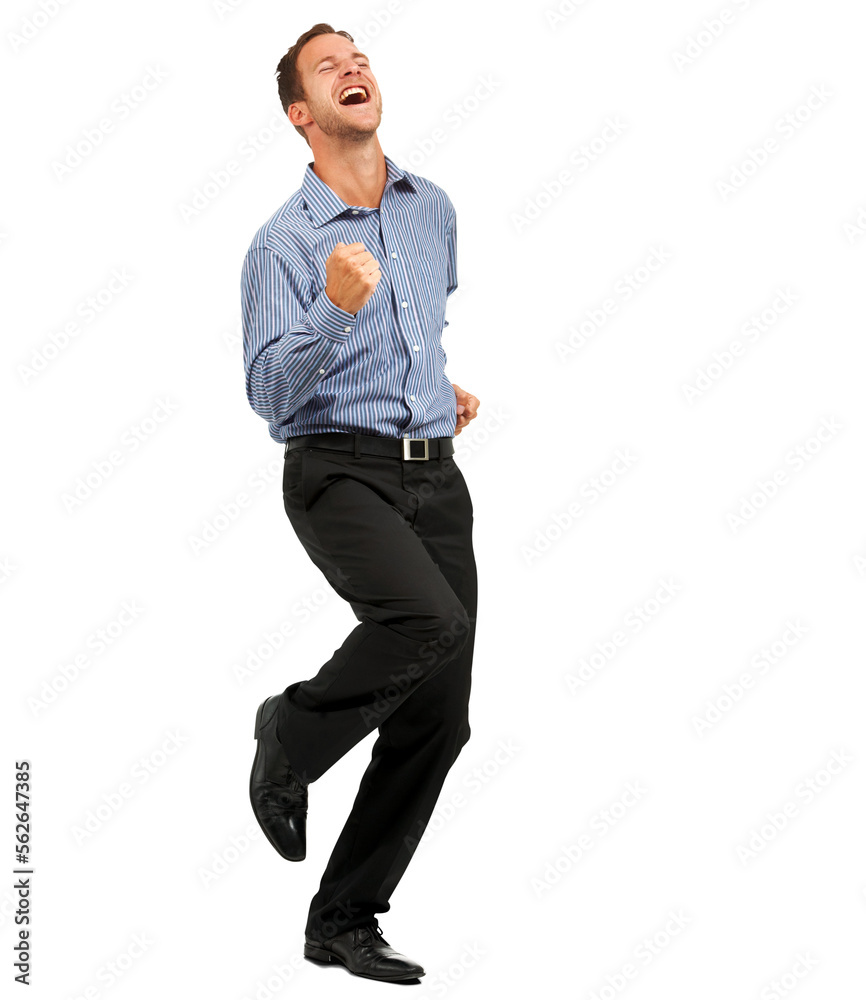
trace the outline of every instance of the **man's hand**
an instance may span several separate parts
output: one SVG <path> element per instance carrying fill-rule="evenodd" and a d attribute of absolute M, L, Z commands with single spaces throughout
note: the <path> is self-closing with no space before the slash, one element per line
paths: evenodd
<path fill-rule="evenodd" d="M 461 431 L 470 421 L 476 417 L 478 408 L 480 404 L 479 400 L 474 396 L 461 389 L 458 385 L 452 383 L 456 397 L 456 403 L 457 419 L 454 434 L 458 435 Z"/>
<path fill-rule="evenodd" d="M 326 282 L 325 293 L 334 305 L 353 315 L 357 313 L 372 295 L 381 277 L 379 264 L 359 241 L 348 245 L 338 242 L 326 261 Z"/>

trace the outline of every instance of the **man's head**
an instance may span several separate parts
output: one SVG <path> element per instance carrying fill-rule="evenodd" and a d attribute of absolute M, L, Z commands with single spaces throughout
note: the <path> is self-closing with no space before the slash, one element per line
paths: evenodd
<path fill-rule="evenodd" d="M 378 85 L 370 69 L 368 57 L 359 52 L 348 32 L 335 30 L 328 24 L 320 23 L 301 35 L 280 61 L 277 68 L 278 88 L 281 105 L 296 129 L 310 146 L 309 132 L 318 129 L 322 134 L 346 140 L 365 141 L 374 134 L 381 121 L 382 105 Z M 366 93 L 349 93 L 344 100 L 339 99 L 353 85 Z"/>

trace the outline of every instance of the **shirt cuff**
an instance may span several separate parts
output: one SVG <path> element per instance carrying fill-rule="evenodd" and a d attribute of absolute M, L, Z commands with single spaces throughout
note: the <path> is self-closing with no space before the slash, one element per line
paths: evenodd
<path fill-rule="evenodd" d="M 340 342 L 347 341 L 356 324 L 356 316 L 334 305 L 323 288 L 320 293 L 309 309 L 307 314 L 310 325 L 314 331 L 330 339 Z"/>

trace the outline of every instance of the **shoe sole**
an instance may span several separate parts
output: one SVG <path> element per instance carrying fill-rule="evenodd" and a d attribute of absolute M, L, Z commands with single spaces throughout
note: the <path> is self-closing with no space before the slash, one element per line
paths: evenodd
<path fill-rule="evenodd" d="M 303 954 L 306 959 L 321 964 L 335 964 L 341 966 L 353 975 L 374 980 L 392 982 L 418 979 L 425 975 L 424 971 L 417 973 L 404 974 L 387 977 L 369 975 L 351 970 L 341 957 L 321 947 L 305 944 Z"/>
<path fill-rule="evenodd" d="M 267 698 L 259 705 L 256 716 L 254 735 L 257 745 L 250 777 L 249 787 L 250 801 L 255 816 L 254 802 L 253 797 L 253 778 L 261 749 L 261 743 L 259 739 L 259 733 L 262 726 L 263 713 L 266 705 L 271 699 Z M 285 854 L 280 847 L 271 837 L 267 829 L 259 823 L 260 828 L 268 841 L 278 854 L 286 860 L 293 861 L 301 861 L 305 859 L 306 853 L 298 857 L 292 857 Z"/>

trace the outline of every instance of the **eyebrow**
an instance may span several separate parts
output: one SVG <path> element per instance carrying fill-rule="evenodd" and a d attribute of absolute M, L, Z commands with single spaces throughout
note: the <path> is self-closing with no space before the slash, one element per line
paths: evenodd
<path fill-rule="evenodd" d="M 336 61 L 336 57 L 332 55 L 328 55 L 323 57 L 322 57 L 313 65 L 312 69 L 315 70 L 321 62 L 330 60 L 332 61 Z M 363 58 L 369 61 L 369 57 L 363 53 L 357 51 L 353 51 L 350 56 Z"/>

